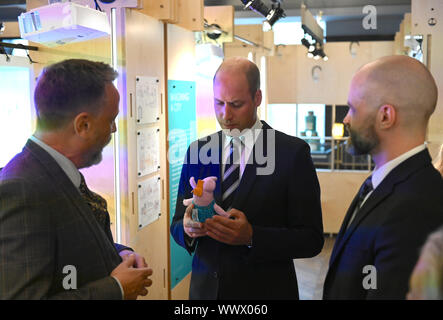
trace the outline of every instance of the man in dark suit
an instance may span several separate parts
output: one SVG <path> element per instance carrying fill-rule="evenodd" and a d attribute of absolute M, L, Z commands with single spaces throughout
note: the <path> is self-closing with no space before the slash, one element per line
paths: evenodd
<path fill-rule="evenodd" d="M 100 162 L 103 148 L 108 144 L 115 129 L 114 121 L 118 113 L 119 95 L 112 82 L 118 75 L 108 64 L 84 60 L 66 60 L 46 68 L 40 77 L 34 94 L 37 117 L 37 130 L 26 144 L 22 152 L 15 156 L 0 173 L 0 299 L 136 299 L 138 295 L 147 295 L 147 289 L 152 283 L 149 277 L 153 271 L 147 267 L 145 260 L 131 249 L 113 242 L 105 200 L 87 188 L 83 175 L 77 170 Z"/>
<path fill-rule="evenodd" d="M 335 243 L 324 285 L 324 299 L 405 299 L 408 291 L 409 278 L 418 257 L 420 248 L 429 234 L 443 224 L 443 182 L 441 176 L 433 166 L 425 142 L 428 121 L 435 108 L 437 99 L 437 88 L 433 77 L 423 64 L 414 59 L 404 56 L 392 56 L 379 59 L 362 67 L 352 79 L 348 102 L 350 110 L 343 121 L 350 132 L 350 151 L 354 154 L 371 154 L 376 166 L 373 173 L 365 182 L 349 208 Z"/>
<path fill-rule="evenodd" d="M 319 185 L 310 155 L 309 146 L 303 141 L 274 130 L 257 117 L 257 107 L 261 104 L 260 75 L 256 65 L 243 58 L 232 58 L 224 61 L 214 76 L 214 107 L 217 119 L 223 130 L 192 143 L 188 150 L 182 170 L 175 213 L 171 227 L 171 233 L 177 243 L 194 255 L 190 288 L 190 299 L 298 299 L 298 289 L 293 259 L 312 257 L 320 252 L 324 242 L 321 212 Z M 215 202 L 224 210 L 216 210 L 220 213 L 202 223 L 191 220 L 192 204 L 186 208 L 183 204 L 183 199 L 192 197 L 189 178 L 202 179 L 209 176 L 216 176 Z"/>

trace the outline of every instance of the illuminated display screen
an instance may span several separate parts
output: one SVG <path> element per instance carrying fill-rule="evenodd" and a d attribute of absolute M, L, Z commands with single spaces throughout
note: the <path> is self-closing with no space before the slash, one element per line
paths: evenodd
<path fill-rule="evenodd" d="M 30 92 L 30 70 L 28 67 L 8 66 L 0 65 L 0 168 L 5 166 L 16 154 L 20 152 L 32 132 L 32 122 Z"/>

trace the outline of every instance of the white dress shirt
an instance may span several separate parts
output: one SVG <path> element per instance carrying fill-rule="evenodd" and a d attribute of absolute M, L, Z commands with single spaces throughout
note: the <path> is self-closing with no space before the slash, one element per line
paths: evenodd
<path fill-rule="evenodd" d="M 388 174 L 396 167 L 406 160 L 420 152 L 426 149 L 426 145 L 422 144 L 412 149 L 392 160 L 386 163 L 382 166 L 378 168 L 375 168 L 372 174 L 372 180 L 373 190 L 375 190 L 381 183 Z M 373 191 L 371 191 L 365 198 L 361 205 L 369 198 Z"/>
<path fill-rule="evenodd" d="M 251 154 L 255 143 L 261 131 L 263 125 L 258 118 L 254 124 L 251 128 L 243 130 L 240 135 L 235 137 L 230 134 L 230 130 L 223 130 L 223 134 L 225 135 L 224 143 L 222 153 L 222 171 L 221 176 L 224 177 L 224 169 L 230 153 L 230 143 L 232 139 L 236 138 L 240 139 L 242 143 L 240 161 L 240 180 L 242 176 L 246 165 L 247 164 L 252 162 Z"/>

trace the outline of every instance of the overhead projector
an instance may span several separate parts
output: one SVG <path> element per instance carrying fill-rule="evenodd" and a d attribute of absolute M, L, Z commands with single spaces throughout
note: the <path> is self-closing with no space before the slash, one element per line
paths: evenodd
<path fill-rule="evenodd" d="M 97 10 L 71 2 L 60 2 L 37 8 L 22 14 L 18 17 L 21 36 L 24 39 L 42 44 L 49 47 L 93 39 L 110 35 L 111 31 L 107 14 Z"/>

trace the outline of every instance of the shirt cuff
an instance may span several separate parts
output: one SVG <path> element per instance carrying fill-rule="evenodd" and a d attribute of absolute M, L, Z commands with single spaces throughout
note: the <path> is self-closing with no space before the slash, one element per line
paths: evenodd
<path fill-rule="evenodd" d="M 113 276 L 111 276 L 117 283 L 120 289 L 122 297 L 122 300 L 124 300 L 124 292 L 121 284 L 119 280 Z"/>

